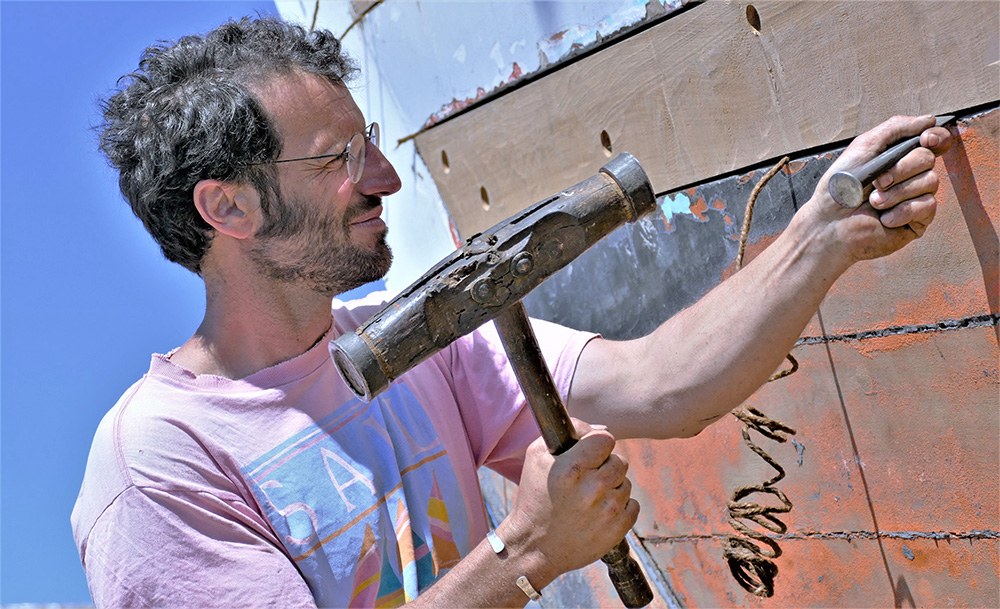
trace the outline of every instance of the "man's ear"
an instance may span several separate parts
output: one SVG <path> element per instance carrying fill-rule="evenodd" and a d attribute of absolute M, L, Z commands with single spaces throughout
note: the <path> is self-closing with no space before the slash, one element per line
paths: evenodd
<path fill-rule="evenodd" d="M 259 194 L 253 186 L 236 184 L 212 179 L 199 181 L 195 186 L 193 196 L 195 207 L 203 219 L 218 232 L 239 239 L 244 239 L 253 235 L 261 222 L 261 211 Z"/>

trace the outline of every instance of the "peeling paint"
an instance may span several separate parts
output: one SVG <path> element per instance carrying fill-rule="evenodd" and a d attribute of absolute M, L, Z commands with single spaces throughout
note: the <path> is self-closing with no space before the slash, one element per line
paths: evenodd
<path fill-rule="evenodd" d="M 805 450 L 805 446 L 794 439 L 790 439 L 791 444 L 794 446 L 797 452 L 797 464 L 802 467 L 803 461 L 803 454 Z"/>
<path fill-rule="evenodd" d="M 694 201 L 689 208 L 691 213 L 698 222 L 707 222 L 709 218 L 705 215 L 709 208 L 707 203 L 704 197 L 700 197 Z"/>
<path fill-rule="evenodd" d="M 461 248 L 464 244 L 464 242 L 460 235 L 458 230 L 452 218 L 449 215 L 448 220 L 448 225 L 449 231 L 456 249 Z"/>
<path fill-rule="evenodd" d="M 514 62 L 511 74 L 508 78 L 506 82 L 512 82 L 518 78 L 522 75 L 522 71 L 517 62 Z"/>
<path fill-rule="evenodd" d="M 665 195 L 660 199 L 659 204 L 662 211 L 667 222 L 671 222 L 675 214 L 684 214 L 693 216 L 695 215 L 691 208 L 692 205 L 690 196 L 685 192 L 678 192 L 673 195 Z"/>
<path fill-rule="evenodd" d="M 766 535 L 771 539 L 782 541 L 808 540 L 813 539 L 896 539 L 911 540 L 924 539 L 944 541 L 951 540 L 983 540 L 1000 539 L 1000 531 L 985 529 L 983 530 L 957 531 L 830 531 L 804 531 L 780 534 L 774 533 Z M 654 545 L 684 542 L 695 542 L 699 540 L 724 540 L 729 534 L 719 533 L 713 534 L 663 536 L 648 536 L 640 538 L 643 543 L 649 545 Z"/>
<path fill-rule="evenodd" d="M 554 64 L 568 60 L 582 52 L 587 52 L 611 38 L 633 29 L 645 22 L 660 18 L 685 6 L 690 0 L 633 0 L 626 2 L 615 12 L 593 24 L 577 24 L 561 30 L 535 43 L 536 52 L 531 57 L 538 57 L 538 66 L 527 66 L 527 72 L 514 61 L 508 64 L 503 55 L 499 41 L 495 43 L 488 56 L 497 67 L 501 74 L 511 74 L 489 85 L 478 87 L 478 90 L 489 90 L 490 94 L 497 92 L 526 76 L 532 76 Z M 470 103 L 463 104 L 453 101 L 442 105 L 440 110 L 431 114 L 421 128 L 428 128 L 462 110 L 483 96 L 478 95 L 474 97 L 470 95 L 465 98 Z M 528 47 L 527 40 L 521 39 L 509 44 L 509 55 L 514 56 Z M 460 59 L 456 56 L 459 63 L 464 63 L 467 57 L 463 49 Z"/>

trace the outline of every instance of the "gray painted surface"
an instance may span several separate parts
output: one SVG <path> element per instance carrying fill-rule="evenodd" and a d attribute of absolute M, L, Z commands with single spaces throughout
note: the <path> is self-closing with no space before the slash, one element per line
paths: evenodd
<path fill-rule="evenodd" d="M 619 340 L 635 338 L 648 334 L 669 317 L 693 303 L 721 281 L 724 272 L 734 264 L 738 251 L 738 240 L 748 199 L 754 186 L 767 169 L 730 177 L 695 187 L 693 197 L 688 192 L 668 194 L 658 199 L 662 211 L 620 228 L 540 286 L 525 299 L 530 315 L 578 329 L 599 332 L 607 338 Z M 810 158 L 806 165 L 790 176 L 783 171 L 776 174 L 761 192 L 756 202 L 749 238 L 751 244 L 779 233 L 785 228 L 799 206 L 811 196 L 817 182 L 835 155 Z M 703 199 L 708 207 L 700 219 L 695 213 L 673 213 L 669 211 L 677 199 L 694 202 Z M 721 201 L 723 210 L 712 206 Z"/>

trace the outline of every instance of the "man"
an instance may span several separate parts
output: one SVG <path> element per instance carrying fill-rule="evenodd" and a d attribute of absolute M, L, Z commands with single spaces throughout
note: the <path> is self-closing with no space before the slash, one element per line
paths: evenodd
<path fill-rule="evenodd" d="M 826 194 L 826 179 L 778 240 L 742 271 L 645 338 L 620 343 L 538 322 L 538 337 L 582 438 L 578 445 L 557 459 L 546 453 L 492 328 L 476 331 L 416 368 L 370 405 L 353 399 L 328 360 L 327 341 L 353 329 L 379 308 L 373 303 L 330 304 L 332 296 L 383 276 L 391 262 L 381 215 L 384 197 L 400 189 L 399 177 L 377 147 L 377 126 L 368 126 L 343 83 L 353 70 L 334 37 L 263 18 L 226 24 L 210 34 L 148 49 L 138 70 L 106 104 L 101 148 L 118 169 L 123 193 L 168 258 L 199 274 L 206 284 L 205 320 L 189 340 L 167 355 L 154 355 L 150 370 L 110 411 L 98 429 L 72 522 L 94 600 L 100 606 L 371 606 L 409 603 L 431 606 L 520 606 L 560 574 L 596 560 L 621 539 L 638 517 L 623 459 L 614 452 L 615 437 L 690 437 L 739 404 L 777 367 L 836 278 L 854 262 L 889 254 L 922 234 L 935 211 L 934 157 L 949 147 L 949 135 L 929 118 L 895 118 L 855 140 L 836 165 L 865 161 L 900 137 L 921 133 L 923 145 L 881 177 L 869 203 L 854 211 L 841 209 Z M 521 483 L 511 515 L 490 532 L 475 472 L 484 464 Z M 650 374 L 684 365 L 685 375 Z"/>

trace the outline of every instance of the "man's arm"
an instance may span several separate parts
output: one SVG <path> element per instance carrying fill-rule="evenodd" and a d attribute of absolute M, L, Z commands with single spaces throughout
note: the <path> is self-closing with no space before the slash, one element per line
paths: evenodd
<path fill-rule="evenodd" d="M 616 437 L 690 437 L 740 404 L 772 374 L 790 350 L 835 280 L 855 262 L 888 255 L 922 235 L 935 213 L 938 178 L 933 171 L 934 161 L 950 147 L 950 135 L 945 128 L 931 128 L 934 118 L 895 117 L 856 138 L 819 182 L 814 194 L 777 240 L 754 260 L 691 307 L 670 318 L 649 336 L 630 341 L 592 340 L 583 351 L 572 386 L 569 405 L 572 415 L 588 421 L 606 424 Z M 837 171 L 864 163 L 901 138 L 921 134 L 921 145 L 875 181 L 877 188 L 866 203 L 854 210 L 840 208 L 827 193 L 828 177 Z"/>

